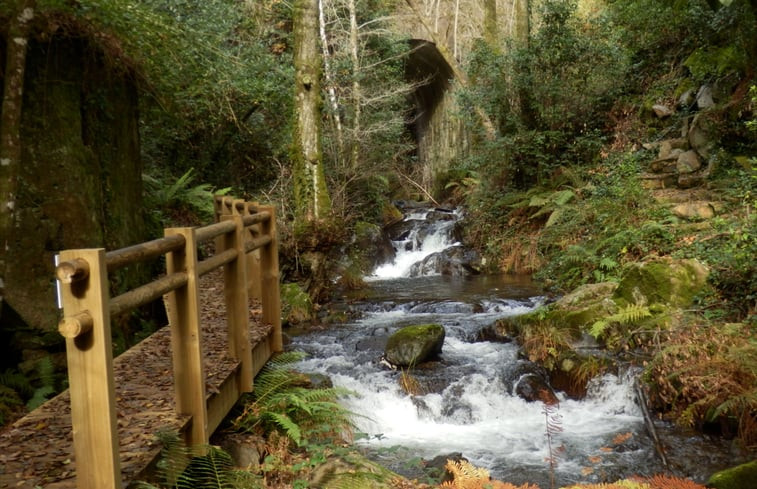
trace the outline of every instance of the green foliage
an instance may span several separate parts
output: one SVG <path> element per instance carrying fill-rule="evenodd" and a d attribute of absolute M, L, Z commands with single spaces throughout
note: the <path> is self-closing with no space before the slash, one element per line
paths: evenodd
<path fill-rule="evenodd" d="M 0 425 L 4 423 L 7 416 L 24 408 L 28 411 L 34 410 L 55 394 L 60 391 L 64 383 L 63 374 L 57 372 L 51 356 L 45 356 L 35 362 L 33 370 L 27 373 L 23 373 L 15 370 L 7 370 L 0 374 Z"/>
<path fill-rule="evenodd" d="M 38 387 L 35 388 L 31 398 L 27 401 L 26 406 L 29 411 L 34 410 L 46 401 L 48 397 L 57 392 L 56 387 L 57 381 L 57 377 L 51 356 L 46 356 L 37 361 L 36 366 L 36 370 L 38 381 Z"/>
<path fill-rule="evenodd" d="M 181 174 L 194 167 L 200 178 L 214 185 L 258 188 L 274 179 L 277 159 L 286 153 L 292 92 L 280 87 L 291 86 L 292 70 L 288 58 L 281 57 L 288 47 L 288 33 L 281 30 L 289 13 L 282 2 L 228 2 L 221 0 L 194 2 L 171 0 L 86 0 L 79 2 L 66 2 L 59 0 L 42 0 L 37 3 L 39 11 L 54 18 L 55 25 L 62 25 L 62 31 L 85 37 L 95 50 L 99 47 L 105 59 L 116 71 L 123 70 L 134 73 L 141 89 L 141 147 L 147 171 L 153 174 L 166 167 L 173 173 Z"/>
<path fill-rule="evenodd" d="M 628 304 L 617 312 L 611 315 L 597 321 L 591 326 L 589 332 L 595 339 L 606 338 L 608 329 L 613 323 L 617 323 L 621 325 L 633 325 L 645 318 L 651 317 L 652 313 L 648 306 L 636 304 Z"/>
<path fill-rule="evenodd" d="M 210 446 L 187 447 L 179 436 L 174 432 L 159 432 L 156 436 L 162 445 L 161 454 L 157 464 L 157 474 L 160 480 L 158 485 L 141 481 L 135 484 L 138 489 L 160 489 L 164 488 L 179 489 L 261 489 L 265 487 L 260 477 L 248 471 L 239 470 L 235 469 L 230 455 L 218 447 Z"/>
<path fill-rule="evenodd" d="M 180 222 L 189 221 L 198 224 L 213 222 L 213 195 L 224 195 L 230 192 L 231 188 L 214 189 L 210 184 L 206 183 L 192 185 L 196 177 L 195 170 L 191 168 L 173 182 L 155 177 L 148 174 L 143 174 L 143 181 L 145 185 L 145 202 L 153 217 L 162 227 L 174 222 Z"/>
<path fill-rule="evenodd" d="M 484 108 L 494 120 L 500 131 L 500 137 L 472 154 L 464 164 L 470 169 L 491 175 L 490 184 L 496 188 L 513 184 L 522 188 L 535 183 L 544 184 L 559 167 L 585 164 L 594 160 L 603 142 L 603 116 L 622 88 L 618 81 L 625 79 L 626 56 L 621 46 L 615 41 L 605 25 L 578 17 L 574 1 L 550 0 L 539 4 L 538 28 L 525 45 L 512 44 L 504 49 L 493 49 L 481 42 L 470 56 L 469 72 L 474 85 L 463 96 L 462 103 L 467 110 L 474 105 Z"/>
<path fill-rule="evenodd" d="M 234 422 L 236 428 L 248 431 L 279 431 L 300 447 L 315 442 L 337 440 L 351 430 L 350 414 L 336 401 L 339 397 L 349 394 L 346 390 L 335 388 L 307 388 L 307 378 L 291 370 L 291 364 L 302 358 L 300 353 L 283 353 L 271 360 L 257 376 L 250 401 Z"/>

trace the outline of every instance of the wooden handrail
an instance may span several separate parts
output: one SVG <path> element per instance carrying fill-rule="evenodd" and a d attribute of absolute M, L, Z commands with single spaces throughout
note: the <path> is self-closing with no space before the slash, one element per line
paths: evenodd
<path fill-rule="evenodd" d="M 230 232 L 236 228 L 235 224 L 231 222 L 220 222 L 213 224 L 196 229 L 196 238 L 199 244 L 201 243 Z"/>
<path fill-rule="evenodd" d="M 197 228 L 167 228 L 164 237 L 106 253 L 105 250 L 67 250 L 60 253 L 61 262 L 56 268 L 56 276 L 60 282 L 64 317 L 59 324 L 59 332 L 66 338 L 75 450 L 78 489 L 122 489 L 120 472 L 110 329 L 110 319 L 163 297 L 170 325 L 176 404 L 177 412 L 190 417 L 187 443 L 194 445 L 207 445 L 210 434 L 243 391 L 251 391 L 254 374 L 274 351 L 282 351 L 279 288 L 278 249 L 274 208 L 226 197 L 214 197 L 217 223 Z M 228 352 L 239 364 L 235 372 L 236 398 L 224 398 L 224 412 L 215 407 L 210 417 L 204 375 L 199 300 L 199 277 L 223 266 L 228 329 Z M 113 298 L 108 297 L 108 273 L 132 264 L 166 256 L 166 275 Z M 249 297 L 261 299 L 263 322 L 274 327 L 264 348 L 256 348 L 254 359 L 249 338 Z M 202 261 L 198 259 L 197 245 L 212 239 L 216 240 L 216 254 Z"/>
<path fill-rule="evenodd" d="M 202 276 L 236 259 L 238 255 L 237 251 L 234 249 L 228 249 L 214 255 L 214 256 L 198 263 L 198 275 Z"/>
<path fill-rule="evenodd" d="M 110 300 L 110 305 L 109 309 L 111 317 L 113 317 L 150 303 L 168 293 L 182 287 L 187 284 L 187 274 L 184 272 L 178 272 L 158 279 L 120 295 Z"/>
<path fill-rule="evenodd" d="M 181 248 L 186 244 L 183 236 L 177 235 L 157 239 L 106 253 L 106 262 L 109 273 L 122 267 L 160 257 L 168 252 L 175 251 Z"/>

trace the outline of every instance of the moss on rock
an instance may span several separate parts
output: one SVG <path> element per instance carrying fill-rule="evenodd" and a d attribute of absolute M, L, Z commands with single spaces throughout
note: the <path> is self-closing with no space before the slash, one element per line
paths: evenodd
<path fill-rule="evenodd" d="M 388 362 L 397 366 L 413 366 L 433 358 L 441 353 L 446 331 L 441 324 L 425 324 L 423 325 L 413 325 L 402 328 L 389 337 L 385 350 L 385 357 Z"/>
<path fill-rule="evenodd" d="M 625 270 L 621 281 L 613 296 L 616 301 L 622 305 L 629 304 L 638 304 L 643 305 L 657 303 L 668 304 L 674 307 L 688 307 L 693 301 L 695 296 L 705 289 L 708 272 L 704 266 L 695 260 L 677 260 L 666 258 L 651 261 L 630 264 Z"/>
<path fill-rule="evenodd" d="M 314 316 L 314 307 L 310 296 L 296 283 L 288 283 L 281 286 L 282 319 L 285 324 L 296 324 L 312 320 Z"/>
<path fill-rule="evenodd" d="M 705 486 L 717 489 L 742 489 L 750 487 L 754 487 L 755 481 L 757 481 L 757 459 L 753 461 L 734 467 L 713 474 L 707 482 Z"/>
<path fill-rule="evenodd" d="M 311 486 L 327 489 L 334 489 L 346 487 L 358 487 L 368 489 L 389 489 L 397 487 L 396 481 L 403 479 L 400 475 L 374 462 L 367 459 L 356 453 L 351 453 L 346 456 L 340 457 L 331 457 L 314 469 L 310 479 Z"/>

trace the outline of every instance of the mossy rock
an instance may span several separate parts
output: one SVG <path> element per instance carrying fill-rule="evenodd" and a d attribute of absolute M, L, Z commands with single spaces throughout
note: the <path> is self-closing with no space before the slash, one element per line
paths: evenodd
<path fill-rule="evenodd" d="M 295 283 L 282 284 L 280 293 L 282 305 L 282 319 L 285 324 L 297 324 L 310 321 L 314 318 L 314 307 L 311 299 L 307 292 L 303 290 L 299 284 Z"/>
<path fill-rule="evenodd" d="M 381 227 L 371 223 L 360 221 L 355 224 L 353 240 L 347 251 L 347 256 L 350 262 L 347 268 L 352 273 L 358 275 L 365 275 L 370 273 L 378 264 L 390 261 L 394 258 L 394 250 L 390 241 L 384 234 Z"/>
<path fill-rule="evenodd" d="M 744 489 L 750 487 L 754 487 L 755 481 L 757 481 L 757 459 L 753 461 L 734 467 L 713 474 L 707 482 L 705 486 L 717 489 Z"/>
<path fill-rule="evenodd" d="M 385 350 L 385 359 L 392 365 L 403 367 L 413 366 L 432 359 L 441 353 L 446 331 L 441 324 L 425 324 L 404 327 L 397 331 L 388 338 Z"/>
<path fill-rule="evenodd" d="M 668 258 L 651 261 L 631 264 L 624 271 L 622 279 L 613 296 L 616 301 L 621 304 L 649 304 L 658 303 L 665 304 L 675 307 L 688 307 L 693 301 L 695 296 L 705 290 L 708 272 L 704 266 L 695 260 L 676 260 Z"/>
<path fill-rule="evenodd" d="M 357 454 L 349 454 L 344 457 L 331 457 L 322 464 L 315 468 L 310 478 L 310 486 L 326 489 L 335 489 L 349 487 L 356 487 L 368 489 L 391 489 L 397 487 L 396 481 L 404 478 L 394 472 Z"/>
<path fill-rule="evenodd" d="M 603 282 L 594 284 L 585 284 L 564 296 L 552 306 L 552 316 L 575 329 L 581 329 L 592 324 L 598 320 L 613 314 L 617 311 L 617 305 L 612 299 L 612 295 L 616 290 L 619 284 L 612 282 Z"/>

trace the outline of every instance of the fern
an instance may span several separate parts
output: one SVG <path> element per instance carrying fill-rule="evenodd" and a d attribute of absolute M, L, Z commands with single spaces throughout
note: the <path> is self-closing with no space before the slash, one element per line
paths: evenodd
<path fill-rule="evenodd" d="M 55 383 L 56 385 L 55 367 L 51 357 L 47 356 L 39 359 L 36 364 L 36 371 L 39 380 L 40 386 L 35 389 L 31 398 L 27 401 L 26 406 L 29 411 L 34 410 L 42 404 L 52 395 L 56 392 Z"/>
<path fill-rule="evenodd" d="M 520 486 L 515 486 L 509 483 L 490 479 L 489 472 L 485 469 L 474 466 L 465 460 L 458 461 L 448 460 L 445 468 L 454 476 L 453 480 L 444 483 L 439 486 L 440 488 L 459 489 L 539 489 L 538 486 L 532 485 L 527 483 Z"/>
<path fill-rule="evenodd" d="M 248 431 L 264 430 L 279 430 L 300 447 L 312 439 L 337 438 L 344 432 L 351 432 L 352 424 L 350 418 L 352 414 L 338 404 L 337 399 L 351 393 L 345 389 L 333 388 L 312 389 L 305 387 L 307 380 L 303 375 L 292 370 L 291 365 L 303 358 L 302 354 L 289 352 L 279 355 L 270 361 L 259 374 L 255 381 L 251 400 L 234 422 L 236 428 Z"/>
<path fill-rule="evenodd" d="M 595 339 L 599 339 L 605 332 L 610 325 L 615 323 L 626 324 L 634 324 L 645 318 L 651 317 L 652 313 L 647 306 L 636 304 L 629 304 L 616 313 L 595 322 L 591 327 L 589 332 Z"/>
<path fill-rule="evenodd" d="M 235 469 L 230 455 L 218 447 L 210 446 L 187 447 L 176 432 L 160 432 L 155 435 L 163 446 L 160 458 L 157 463 L 157 472 L 161 482 L 157 485 L 142 481 L 135 482 L 136 489 L 159 489 L 167 487 L 175 489 L 260 489 L 264 487 L 259 477 L 247 471 Z"/>

